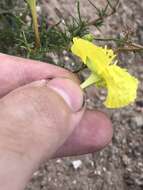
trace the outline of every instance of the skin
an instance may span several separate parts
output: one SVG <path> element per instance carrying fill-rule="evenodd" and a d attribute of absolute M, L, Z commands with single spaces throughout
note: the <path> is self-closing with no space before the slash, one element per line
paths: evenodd
<path fill-rule="evenodd" d="M 84 100 L 84 96 L 79 86 L 79 81 L 74 75 L 67 71 L 58 67 L 44 63 L 0 54 L 0 135 L 0 189 L 7 190 L 20 190 L 24 189 L 34 171 L 38 169 L 39 165 L 45 161 L 52 158 L 68 156 L 79 155 L 98 151 L 107 145 L 111 140 L 113 132 L 111 122 L 105 114 L 98 111 L 93 111 L 87 110 Z"/>

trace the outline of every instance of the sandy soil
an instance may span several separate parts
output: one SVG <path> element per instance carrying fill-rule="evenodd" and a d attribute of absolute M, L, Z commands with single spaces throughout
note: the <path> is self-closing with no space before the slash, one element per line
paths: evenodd
<path fill-rule="evenodd" d="M 110 111 L 104 108 L 100 108 L 109 114 L 112 120 L 114 129 L 114 135 L 112 143 L 104 150 L 98 153 L 77 157 L 60 159 L 47 162 L 34 174 L 33 178 L 27 187 L 27 190 L 139 190 L 143 189 L 143 113 L 136 104 L 133 105 L 120 110 Z M 107 19 L 104 26 L 102 28 L 102 35 L 120 34 L 127 25 L 135 31 L 135 41 L 143 44 L 143 1 L 135 0 L 120 0 L 121 2 L 118 12 L 112 17 Z M 126 55 L 121 54 L 120 57 L 121 63 L 129 69 L 134 75 L 140 79 L 140 86 L 138 94 L 138 100 L 143 102 L 143 59 L 141 55 L 137 54 L 130 54 Z M 55 7 L 61 10 L 64 15 L 74 14 L 75 8 L 75 0 L 47 0 L 48 4 L 48 12 L 50 16 L 56 19 L 54 11 Z M 82 14 L 87 18 L 93 18 L 95 14 L 93 7 L 90 6 L 87 0 L 81 0 Z M 99 103 L 93 96 L 95 90 L 91 89 L 88 93 L 88 103 L 90 108 L 94 109 L 99 106 Z M 103 6 L 105 1 L 103 0 L 96 0 L 96 5 Z M 101 91 L 100 96 L 102 100 L 105 98 L 104 91 Z M 99 34 L 99 31 L 93 30 L 94 34 Z M 77 164 L 79 168 L 76 168 Z"/>

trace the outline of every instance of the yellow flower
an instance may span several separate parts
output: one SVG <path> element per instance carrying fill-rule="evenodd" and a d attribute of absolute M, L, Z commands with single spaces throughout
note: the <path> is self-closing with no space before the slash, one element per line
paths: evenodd
<path fill-rule="evenodd" d="M 117 61 L 115 61 L 115 59 L 116 55 L 114 54 L 113 50 L 105 48 L 99 47 L 88 41 L 80 38 L 74 38 L 73 40 L 73 44 L 71 49 L 73 53 L 81 58 L 84 63 L 91 70 L 91 74 L 87 80 L 82 84 L 81 83 L 81 88 L 85 88 L 89 86 L 89 85 L 96 84 L 96 86 L 99 86 L 106 87 L 108 91 L 107 97 L 104 103 L 106 107 L 111 108 L 118 108 L 123 107 L 133 102 L 134 102 L 137 93 L 138 81 L 135 77 L 131 76 L 126 70 L 116 65 Z"/>

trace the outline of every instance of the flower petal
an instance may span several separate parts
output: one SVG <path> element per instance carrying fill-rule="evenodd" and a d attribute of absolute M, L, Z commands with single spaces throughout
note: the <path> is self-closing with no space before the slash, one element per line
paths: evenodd
<path fill-rule="evenodd" d="M 76 55 L 80 57 L 84 63 L 85 65 L 87 56 L 90 60 L 95 62 L 96 60 L 96 64 L 100 64 L 102 68 L 103 67 L 106 66 L 112 63 L 114 59 L 116 56 L 112 50 L 110 48 L 109 50 L 105 47 L 106 48 L 99 47 L 88 41 L 80 38 L 73 38 L 73 44 L 71 48 L 71 51 Z"/>
<path fill-rule="evenodd" d="M 104 79 L 105 79 L 108 91 L 108 94 L 105 102 L 104 103 L 106 107 L 111 108 L 118 108 L 123 107 L 133 102 L 134 102 L 135 99 L 137 94 L 138 80 L 134 77 L 129 74 L 125 69 L 119 68 L 121 67 L 114 65 L 110 65 L 106 73 L 104 73 Z"/>
<path fill-rule="evenodd" d="M 138 80 L 134 77 L 129 74 L 125 69 L 123 69 L 116 65 L 117 61 L 114 61 L 114 60 L 116 56 L 113 51 L 113 50 L 105 48 L 99 47 L 88 41 L 80 38 L 74 38 L 73 40 L 73 44 L 71 49 L 73 53 L 81 58 L 84 63 L 91 70 L 91 74 L 89 78 L 80 86 L 83 88 L 85 88 L 90 85 L 93 84 L 100 87 L 106 87 L 108 91 L 108 94 L 105 102 L 104 103 L 106 107 L 111 108 L 118 108 L 123 107 L 131 103 L 135 100 L 137 94 Z"/>

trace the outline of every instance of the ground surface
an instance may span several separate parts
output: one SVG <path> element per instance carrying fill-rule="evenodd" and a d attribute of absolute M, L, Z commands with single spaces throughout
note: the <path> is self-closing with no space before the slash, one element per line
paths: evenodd
<path fill-rule="evenodd" d="M 143 189 L 143 112 L 135 105 L 122 109 L 113 111 L 105 110 L 110 116 L 112 120 L 114 129 L 114 135 L 112 143 L 107 148 L 100 152 L 92 155 L 61 159 L 47 162 L 45 165 L 41 166 L 40 170 L 36 172 L 26 190 L 139 190 Z M 115 15 L 107 20 L 104 27 L 102 27 L 103 34 L 109 35 L 114 33 L 119 34 L 123 30 L 123 26 L 129 25 L 135 32 L 137 36 L 136 40 L 143 45 L 143 0 L 121 0 L 120 8 Z M 142 56 L 131 54 L 125 56 L 121 55 L 122 64 L 127 67 L 130 71 L 132 73 L 140 79 L 140 86 L 138 100 L 143 101 L 143 63 Z M 75 9 L 75 0 L 46 0 L 49 2 L 48 6 L 51 12 L 51 16 L 55 17 L 53 10 L 55 6 L 62 11 L 66 16 Z M 94 10 L 86 0 L 81 0 L 82 14 L 91 19 L 94 15 Z M 89 107 L 93 109 L 99 106 L 98 102 L 93 97 L 93 88 L 88 94 L 88 99 Z M 96 4 L 100 6 L 104 4 L 105 0 L 95 0 Z M 103 101 L 104 98 L 104 91 L 102 91 L 100 96 Z M 95 35 L 99 33 L 98 31 L 94 31 Z M 76 169 L 77 164 L 79 164 L 79 168 Z"/>

